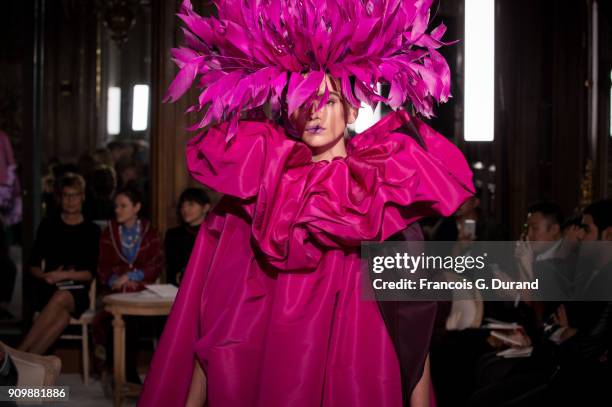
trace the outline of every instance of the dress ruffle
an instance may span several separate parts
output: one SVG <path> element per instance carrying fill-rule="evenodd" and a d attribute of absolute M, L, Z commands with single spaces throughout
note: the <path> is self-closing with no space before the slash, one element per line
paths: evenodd
<path fill-rule="evenodd" d="M 347 146 L 348 157 L 313 163 L 311 153 L 305 145 L 286 136 L 281 128 L 270 123 L 241 122 L 235 139 L 226 145 L 224 127 L 212 130 L 201 140 L 196 140 L 188 146 L 188 158 L 192 175 L 217 191 L 243 199 L 258 197 L 251 207 L 253 241 L 270 264 L 282 271 L 312 270 L 316 268 L 325 250 L 358 247 L 362 241 L 382 241 L 422 217 L 432 215 L 450 216 L 472 193 L 471 180 L 472 174 L 460 151 L 449 141 L 422 122 L 411 117 L 403 110 L 387 116 L 371 128 L 352 139 Z M 399 131 L 408 123 L 417 129 L 425 148 L 410 136 Z"/>

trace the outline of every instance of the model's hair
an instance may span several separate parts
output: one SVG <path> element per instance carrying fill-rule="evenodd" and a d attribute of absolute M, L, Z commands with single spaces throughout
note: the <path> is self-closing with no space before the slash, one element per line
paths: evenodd
<path fill-rule="evenodd" d="M 140 203 L 142 206 L 143 202 L 143 195 L 137 185 L 133 182 L 128 182 L 127 184 L 117 190 L 115 197 L 122 195 L 126 196 L 130 200 L 133 205 Z"/>
<path fill-rule="evenodd" d="M 535 213 L 540 213 L 545 218 L 549 221 L 550 225 L 558 224 L 559 226 L 563 225 L 564 221 L 564 217 L 563 212 L 559 205 L 553 202 L 549 201 L 540 201 L 530 205 L 528 208 L 528 213 L 532 214 Z"/>
<path fill-rule="evenodd" d="M 287 92 L 287 88 L 284 89 L 281 99 L 281 106 L 280 117 L 278 120 L 279 124 L 284 127 L 289 135 L 299 138 L 300 135 L 296 135 L 296 130 L 294 129 L 288 114 L 288 105 L 286 96 Z M 331 82 L 336 91 L 340 94 L 341 102 L 343 104 L 345 124 L 348 122 L 349 109 L 354 108 L 348 101 L 342 90 L 341 81 L 333 76 L 329 75 L 328 76 Z M 351 77 L 350 79 L 351 87 L 351 92 L 354 92 L 354 87 L 355 79 Z"/>
<path fill-rule="evenodd" d="M 601 233 L 609 227 L 612 227 L 612 199 L 605 199 L 593 203 L 586 207 L 583 212 L 584 215 L 590 215 L 593 219 L 593 223 L 597 226 L 598 230 L 598 237 L 601 238 Z"/>
<path fill-rule="evenodd" d="M 77 173 L 71 172 L 66 172 L 58 179 L 56 191 L 59 199 L 65 188 L 71 188 L 78 189 L 81 194 L 85 194 L 86 183 L 83 177 Z"/>

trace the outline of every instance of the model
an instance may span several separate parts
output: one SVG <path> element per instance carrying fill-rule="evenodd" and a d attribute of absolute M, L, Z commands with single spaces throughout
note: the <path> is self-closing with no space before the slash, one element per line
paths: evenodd
<path fill-rule="evenodd" d="M 205 397 L 210 407 L 402 406 L 402 382 L 398 357 L 376 302 L 361 299 L 359 247 L 362 241 L 382 241 L 429 214 L 451 215 L 471 194 L 471 173 L 459 149 L 404 109 L 405 104 L 416 114 L 431 116 L 433 105 L 450 97 L 450 69 L 439 52 L 444 26 L 427 31 L 431 0 L 377 1 L 345 0 L 218 0 L 218 17 L 200 17 L 186 0 L 178 16 L 186 23 L 185 45 L 172 53 L 180 70 L 166 97 L 173 102 L 190 88 L 195 79 L 201 92 L 197 103 L 189 110 L 203 113 L 203 119 L 192 128 L 205 130 L 187 144 L 188 168 L 193 178 L 224 195 L 202 226 L 138 403 L 142 406 L 202 405 Z M 369 129 L 348 141 L 346 126 L 355 121 L 361 103 L 385 103 L 395 110 Z M 428 347 L 415 348 L 412 388 L 421 376 Z M 430 331 L 414 317 L 415 344 L 428 344 Z M 379 82 L 390 86 L 386 98 L 377 91 Z"/>

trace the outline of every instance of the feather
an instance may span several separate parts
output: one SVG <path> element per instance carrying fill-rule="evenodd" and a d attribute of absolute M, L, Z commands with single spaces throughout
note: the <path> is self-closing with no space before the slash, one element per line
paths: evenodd
<path fill-rule="evenodd" d="M 207 17 L 198 16 L 189 0 L 183 0 L 177 16 L 185 23 L 183 45 L 172 51 L 172 57 L 179 69 L 164 98 L 168 102 L 177 101 L 195 82 L 200 89 L 199 101 L 187 110 L 204 113 L 202 119 L 190 128 L 199 129 L 217 121 L 230 121 L 228 136 L 235 128 L 242 112 L 258 109 L 268 101 L 276 112 L 285 94 L 289 115 L 302 106 L 324 105 L 329 95 L 329 88 L 318 97 L 319 87 L 327 74 L 339 79 L 344 97 L 354 108 L 365 102 L 373 106 L 381 100 L 395 109 L 407 102 L 412 103 L 416 111 L 427 117 L 433 115 L 433 104 L 445 102 L 450 96 L 450 70 L 445 59 L 437 50 L 451 44 L 442 40 L 447 28 L 443 23 L 428 31 L 432 0 L 213 0 L 218 13 Z M 385 99 L 377 94 L 376 85 L 379 81 L 390 84 L 389 98 Z"/>

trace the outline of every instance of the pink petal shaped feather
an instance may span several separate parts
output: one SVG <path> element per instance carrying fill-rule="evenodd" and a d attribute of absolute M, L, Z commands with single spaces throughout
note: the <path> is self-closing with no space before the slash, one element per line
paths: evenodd
<path fill-rule="evenodd" d="M 178 16 L 185 24 L 184 44 L 172 52 L 173 59 L 180 69 L 165 96 L 164 101 L 175 101 L 184 94 L 200 74 L 200 80 L 196 82 L 201 90 L 199 101 L 188 110 L 204 112 L 204 118 L 192 128 L 197 129 L 222 120 L 230 121 L 228 141 L 242 112 L 259 108 L 267 102 L 277 109 L 280 105 L 280 98 L 286 93 L 288 110 L 290 114 L 303 105 L 313 103 L 323 104 L 328 96 L 328 88 L 322 96 L 316 96 L 325 75 L 329 74 L 339 79 L 344 96 L 351 105 L 358 107 L 362 103 L 374 104 L 382 100 L 395 109 L 408 102 L 423 116 L 432 116 L 434 103 L 445 102 L 450 96 L 450 70 L 446 61 L 436 49 L 451 44 L 441 41 L 447 27 L 443 23 L 428 32 L 432 0 L 214 0 L 218 16 L 199 16 L 189 0 L 183 0 Z M 390 94 L 386 100 L 377 93 L 377 82 L 390 83 Z"/>

